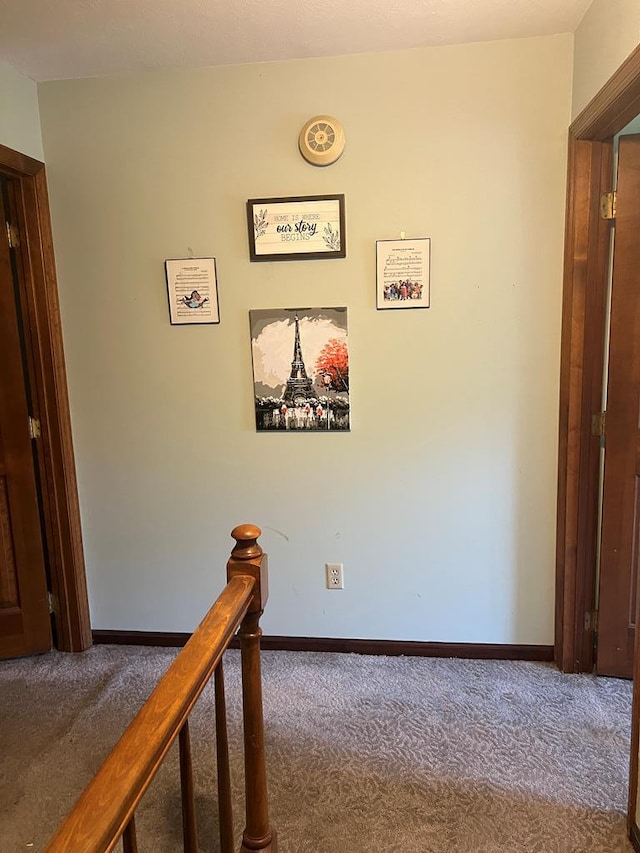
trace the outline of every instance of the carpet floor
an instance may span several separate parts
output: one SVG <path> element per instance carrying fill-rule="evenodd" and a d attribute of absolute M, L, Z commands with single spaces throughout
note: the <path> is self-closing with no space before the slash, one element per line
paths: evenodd
<path fill-rule="evenodd" d="M 550 666 L 532 663 L 365 656 L 321 653 L 265 652 L 263 656 L 264 701 L 271 818 L 278 831 L 279 853 L 627 853 L 631 850 L 625 831 L 632 684 L 618 680 L 561 674 Z M 177 652 L 168 649 L 98 646 L 81 655 L 55 653 L 0 664 L 0 850 L 4 853 L 40 851 Z M 181 849 L 180 798 L 176 753 L 173 749 L 141 804 L 137 814 L 140 853 L 175 853 Z M 191 715 L 201 853 L 217 852 L 213 692 L 210 684 Z M 237 829 L 241 832 L 243 791 L 240 715 L 239 654 L 230 650 L 225 657 L 233 784 Z"/>

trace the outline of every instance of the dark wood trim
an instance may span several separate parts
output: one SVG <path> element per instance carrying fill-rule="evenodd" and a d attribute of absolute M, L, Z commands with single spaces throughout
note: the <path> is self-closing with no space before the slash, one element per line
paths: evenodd
<path fill-rule="evenodd" d="M 270 650 L 346 653 L 370 655 L 438 657 L 450 657 L 470 659 L 503 660 L 553 662 L 553 646 L 540 645 L 492 644 L 470 644 L 385 640 L 304 637 L 270 636 L 266 635 L 261 638 L 261 649 Z M 176 647 L 184 646 L 191 635 L 187 633 L 160 632 L 93 630 L 93 640 L 95 644 L 105 644 Z M 239 641 L 235 637 L 231 644 L 231 648 L 239 648 Z"/>
<path fill-rule="evenodd" d="M 101 644 L 168 647 L 183 647 L 191 637 L 191 633 L 185 632 L 164 632 L 142 631 L 108 630 L 92 630 L 93 643 L 97 645 Z"/>
<path fill-rule="evenodd" d="M 444 643 L 432 642 L 362 639 L 318 638 L 266 636 L 262 638 L 262 648 L 266 650 L 313 651 L 348 653 L 371 655 L 435 657 L 450 657 L 470 659 L 503 660 L 553 661 L 553 646 L 539 645 Z"/>
<path fill-rule="evenodd" d="M 611 187 L 612 145 L 578 140 L 570 136 L 569 145 L 567 203 L 560 382 L 556 572 L 556 661 L 566 672 L 591 672 L 594 660 L 594 640 L 592 628 L 585 628 L 585 614 L 594 609 L 599 473 L 599 437 L 591 435 L 591 418 L 601 407 L 609 234 L 609 223 L 599 217 L 599 195 Z"/>
<path fill-rule="evenodd" d="M 91 632 L 67 385 L 45 167 L 43 163 L 0 145 L 0 171 L 12 179 L 17 189 L 16 196 L 20 231 L 26 238 L 19 250 L 19 260 L 23 275 L 25 318 L 30 349 L 30 378 L 34 393 L 34 415 L 40 419 L 42 430 L 38 456 L 42 493 L 46 551 L 54 600 L 57 648 L 64 651 L 81 651 L 91 645 Z"/>
<path fill-rule="evenodd" d="M 29 176 L 34 176 L 40 172 L 44 167 L 43 163 L 28 156 L 0 144 L 0 164 L 3 172 L 12 172 L 16 177 Z"/>
<path fill-rule="evenodd" d="M 598 200 L 601 193 L 609 190 L 612 177 L 612 139 L 640 110 L 640 45 L 634 51 L 574 121 L 569 130 L 569 143 L 560 386 L 556 568 L 555 660 L 566 672 L 590 672 L 594 664 L 593 633 L 585 628 L 585 614 L 592 610 L 595 597 L 595 574 L 598 486 L 598 440 L 590 435 L 590 416 L 598 411 L 604 356 L 605 299 L 608 256 L 608 226 L 599 217 Z"/>
<path fill-rule="evenodd" d="M 571 132 L 576 138 L 600 141 L 604 141 L 611 138 L 640 113 L 640 44 L 634 50 L 620 67 L 572 123 Z"/>
<path fill-rule="evenodd" d="M 640 853 L 640 830 L 637 825 L 633 822 L 630 828 L 629 837 L 632 845 L 636 853 Z"/>

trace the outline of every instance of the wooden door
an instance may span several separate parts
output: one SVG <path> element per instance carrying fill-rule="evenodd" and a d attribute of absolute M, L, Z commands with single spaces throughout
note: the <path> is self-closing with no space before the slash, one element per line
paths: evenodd
<path fill-rule="evenodd" d="M 605 437 L 605 455 L 596 666 L 598 674 L 632 678 L 633 672 L 637 602 L 637 581 L 639 561 L 640 503 L 640 153 L 640 135 L 620 137 L 611 300 L 611 315 Z"/>
<path fill-rule="evenodd" d="M 6 187 L 4 179 L 0 179 L 0 338 L 0 657 L 18 656 L 45 651 L 51 648 L 51 632 L 33 451 L 31 445 L 24 351 L 21 339 L 19 298 L 8 235 L 5 226 L 7 220 Z"/>

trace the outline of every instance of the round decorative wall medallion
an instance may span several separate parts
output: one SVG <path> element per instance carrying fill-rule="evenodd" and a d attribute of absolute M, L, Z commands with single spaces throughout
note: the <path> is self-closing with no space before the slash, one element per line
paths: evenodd
<path fill-rule="evenodd" d="M 337 161 L 343 152 L 345 145 L 345 137 L 342 125 L 334 118 L 324 115 L 320 115 L 312 118 L 306 122 L 299 134 L 299 148 L 302 155 L 309 163 L 319 166 L 327 166 Z"/>

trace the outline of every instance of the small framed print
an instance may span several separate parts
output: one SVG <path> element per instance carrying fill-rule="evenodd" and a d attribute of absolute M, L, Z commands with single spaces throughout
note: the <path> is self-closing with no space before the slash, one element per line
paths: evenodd
<path fill-rule="evenodd" d="M 430 304 L 430 258 L 431 238 L 418 238 L 417 239 L 381 240 L 376 242 L 376 293 L 378 310 L 393 309 L 428 308 Z"/>
<path fill-rule="evenodd" d="M 334 195 L 252 199 L 247 200 L 247 217 L 250 257 L 251 261 L 275 261 L 346 257 L 346 236 L 344 194 Z"/>
<path fill-rule="evenodd" d="M 216 324 L 220 322 L 215 258 L 190 258 L 186 259 L 165 259 L 165 269 L 168 294 L 170 321 L 172 325 L 191 324 Z"/>

